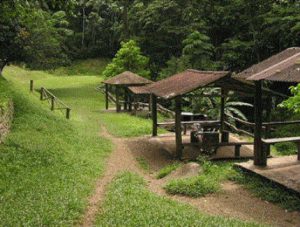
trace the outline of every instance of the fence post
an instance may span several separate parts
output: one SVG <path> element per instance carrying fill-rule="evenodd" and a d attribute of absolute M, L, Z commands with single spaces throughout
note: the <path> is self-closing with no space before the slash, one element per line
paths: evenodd
<path fill-rule="evenodd" d="M 42 87 L 41 86 L 40 93 L 40 100 L 43 100 L 45 98 L 43 96 L 44 92 L 44 88 Z"/>
<path fill-rule="evenodd" d="M 55 98 L 53 97 L 51 97 L 51 111 L 54 111 L 55 105 Z"/>
<path fill-rule="evenodd" d="M 69 119 L 70 119 L 70 113 L 71 109 L 69 108 L 67 108 L 66 111 L 66 118 Z"/>
<path fill-rule="evenodd" d="M 33 92 L 34 83 L 33 80 L 30 80 L 30 91 Z"/>

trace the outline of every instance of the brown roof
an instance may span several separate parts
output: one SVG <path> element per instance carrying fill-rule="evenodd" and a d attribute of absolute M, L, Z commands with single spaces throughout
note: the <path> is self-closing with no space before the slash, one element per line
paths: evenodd
<path fill-rule="evenodd" d="M 103 81 L 103 83 L 113 85 L 124 85 L 128 86 L 133 85 L 143 85 L 152 83 L 153 82 L 136 74 L 128 71 L 126 71 L 122 73 L 109 79 L 105 81 Z"/>
<path fill-rule="evenodd" d="M 236 75 L 236 78 L 251 80 L 255 81 L 260 80 L 278 81 L 287 82 L 300 82 L 300 47 L 292 47 L 294 48 L 289 48 L 253 66 Z"/>
<path fill-rule="evenodd" d="M 211 84 L 230 74 L 226 71 L 199 71 L 190 69 L 183 72 L 170 77 L 147 86 L 147 89 L 152 93 L 159 97 L 166 99 L 170 99 L 180 95 L 184 95 L 197 89 Z"/>
<path fill-rule="evenodd" d="M 149 85 L 144 85 L 146 86 L 135 86 L 129 87 L 129 90 L 134 94 L 139 95 L 150 94 L 149 90 L 147 89 Z"/>

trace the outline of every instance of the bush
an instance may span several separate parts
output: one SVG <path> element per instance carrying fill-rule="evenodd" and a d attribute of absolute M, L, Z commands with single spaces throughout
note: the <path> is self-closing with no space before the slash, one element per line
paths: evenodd
<path fill-rule="evenodd" d="M 195 197 L 203 196 L 207 194 L 216 192 L 220 189 L 220 185 L 214 180 L 210 179 L 203 175 L 202 175 L 195 177 L 186 179 L 174 180 L 173 180 L 165 186 L 166 191 L 171 194 L 180 194 Z"/>
<path fill-rule="evenodd" d="M 151 72 L 147 69 L 148 67 L 149 59 L 141 54 L 141 50 L 137 45 L 137 44 L 134 40 L 130 40 L 130 41 L 121 43 L 121 48 L 117 53 L 111 64 L 108 65 L 103 73 L 104 77 L 111 77 L 121 73 L 125 71 L 130 71 L 144 77 L 149 77 L 150 73 Z"/>

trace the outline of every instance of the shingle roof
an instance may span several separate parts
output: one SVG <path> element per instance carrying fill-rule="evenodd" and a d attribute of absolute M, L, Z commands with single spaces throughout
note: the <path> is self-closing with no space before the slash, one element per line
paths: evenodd
<path fill-rule="evenodd" d="M 180 95 L 183 95 L 193 91 L 201 87 L 203 87 L 213 83 L 226 76 L 230 73 L 226 71 L 199 71 L 190 69 L 183 72 L 157 82 L 150 85 L 146 88 L 149 92 L 154 94 L 159 97 L 166 99 L 170 99 Z"/>
<path fill-rule="evenodd" d="M 237 78 L 250 80 L 254 81 L 261 80 L 277 81 L 286 82 L 300 82 L 300 47 L 292 47 L 294 48 L 289 48 L 251 67 L 247 69 L 235 76 Z"/>
<path fill-rule="evenodd" d="M 136 74 L 128 71 L 126 71 L 122 73 L 105 81 L 103 81 L 103 83 L 113 85 L 123 85 L 127 86 L 136 85 L 143 85 L 152 83 L 153 82 Z"/>
<path fill-rule="evenodd" d="M 146 86 L 133 86 L 129 87 L 129 90 L 134 94 L 139 95 L 150 94 L 149 90 L 147 89 L 149 85 L 144 85 Z"/>

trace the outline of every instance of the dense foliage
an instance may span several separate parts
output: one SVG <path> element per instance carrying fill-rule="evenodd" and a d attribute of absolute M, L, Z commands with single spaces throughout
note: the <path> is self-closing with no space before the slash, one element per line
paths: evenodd
<path fill-rule="evenodd" d="M 154 0 L 74 0 L 65 2 L 61 0 L 1 0 L 0 5 L 0 63 L 1 69 L 8 63 L 14 61 L 24 61 L 32 67 L 47 68 L 62 64 L 67 64 L 70 59 L 93 57 L 113 57 L 120 47 L 121 41 L 136 40 L 144 53 L 150 58 L 149 66 L 154 80 L 160 75 L 164 77 L 175 71 L 182 70 L 188 67 L 203 69 L 221 69 L 240 70 L 273 54 L 288 47 L 300 45 L 300 4 L 298 0 L 230 0 L 226 1 L 216 0 L 185 1 L 177 0 L 168 0 L 164 1 Z"/>
<path fill-rule="evenodd" d="M 299 86 L 291 87 L 291 92 L 293 95 L 293 97 L 291 97 L 287 100 L 283 102 L 280 106 L 280 107 L 284 107 L 295 112 L 296 113 L 300 113 L 300 84 L 297 85 Z"/>

